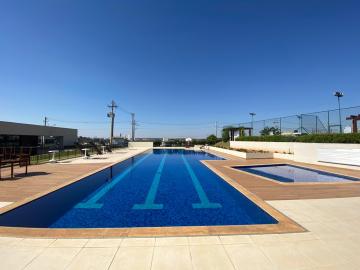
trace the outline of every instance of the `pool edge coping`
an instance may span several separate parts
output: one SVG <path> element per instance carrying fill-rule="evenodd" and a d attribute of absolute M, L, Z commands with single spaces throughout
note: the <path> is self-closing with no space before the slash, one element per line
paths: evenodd
<path fill-rule="evenodd" d="M 294 233 L 307 232 L 306 229 L 279 211 L 226 175 L 207 163 L 207 159 L 199 161 L 206 166 L 211 171 L 238 191 L 268 214 L 277 220 L 277 224 L 234 225 L 208 226 L 176 226 L 154 227 L 107 228 L 40 228 L 18 227 L 12 227 L 0 226 L 0 236 L 47 238 L 103 238 L 126 237 L 189 236 L 229 235 L 248 234 L 265 234 Z M 146 148 L 123 159 L 111 163 L 61 184 L 47 190 L 13 203 L 0 209 L 0 215 L 19 207 L 81 180 L 88 176 L 92 175 L 133 157 L 141 154 L 154 148 Z M 229 159 L 223 155 L 215 155 L 227 159 Z"/>

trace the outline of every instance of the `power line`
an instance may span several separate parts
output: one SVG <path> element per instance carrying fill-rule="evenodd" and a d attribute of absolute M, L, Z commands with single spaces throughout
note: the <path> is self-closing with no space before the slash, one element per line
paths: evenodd
<path fill-rule="evenodd" d="M 125 113 L 129 114 L 130 116 L 132 113 L 122 107 L 118 106 L 118 109 Z"/>
<path fill-rule="evenodd" d="M 79 121 L 67 120 L 63 120 L 51 118 L 47 118 L 48 120 L 52 120 L 54 122 L 70 123 L 83 124 L 107 124 L 110 122 L 106 121 Z M 114 123 L 131 123 L 131 121 L 114 121 Z"/>
<path fill-rule="evenodd" d="M 195 123 L 181 123 L 161 122 L 154 122 L 140 121 L 136 121 L 136 123 L 138 123 L 146 125 L 158 125 L 177 126 L 213 126 L 214 124 L 213 122 L 209 122 L 203 123 L 205 122 Z M 70 123 L 89 124 L 108 124 L 108 121 L 100 121 L 80 120 L 70 120 L 60 119 L 49 117 L 46 119 L 51 120 L 57 122 Z M 132 123 L 132 121 L 114 121 L 114 123 Z M 134 113 L 130 113 L 130 115 L 132 114 Z"/>
<path fill-rule="evenodd" d="M 201 123 L 179 123 L 161 122 L 154 122 L 138 121 L 138 123 L 150 125 L 159 125 L 176 126 L 200 126 L 198 125 L 207 126 L 213 126 L 213 122 Z"/>

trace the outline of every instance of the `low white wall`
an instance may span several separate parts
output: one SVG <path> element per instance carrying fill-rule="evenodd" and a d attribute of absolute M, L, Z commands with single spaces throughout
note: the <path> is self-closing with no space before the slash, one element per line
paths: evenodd
<path fill-rule="evenodd" d="M 289 154 L 277 153 L 273 153 L 273 157 L 276 158 L 281 159 L 294 160 L 294 154 Z"/>
<path fill-rule="evenodd" d="M 227 154 L 243 158 L 244 157 L 243 153 L 233 150 L 230 150 L 216 147 L 210 146 L 208 146 L 208 148 L 209 150 L 218 151 L 218 152 Z"/>
<path fill-rule="evenodd" d="M 310 163 L 318 163 L 319 159 L 318 153 L 319 149 L 360 149 L 360 144 L 339 144 L 317 143 L 294 143 L 294 160 L 296 161 Z"/>
<path fill-rule="evenodd" d="M 273 154 L 269 152 L 261 153 L 263 152 L 255 152 L 251 153 L 241 152 L 234 150 L 225 149 L 221 148 L 215 147 L 210 146 L 208 149 L 235 156 L 240 157 L 246 159 L 260 159 L 269 158 L 273 158 Z"/>
<path fill-rule="evenodd" d="M 261 150 L 275 152 L 274 155 L 275 158 L 279 158 L 288 159 L 300 162 L 315 164 L 338 166 L 342 166 L 328 163 L 319 162 L 319 152 L 322 151 L 318 149 L 326 149 L 331 151 L 331 149 L 337 150 L 342 149 L 360 149 L 360 144 L 341 144 L 319 143 L 311 143 L 289 142 L 269 142 L 247 141 L 230 141 L 230 147 L 233 148 L 238 149 Z M 359 157 L 354 155 L 353 160 L 353 165 L 357 165 L 356 161 Z M 357 167 L 351 166 L 355 169 L 360 169 Z M 355 151 L 356 155 L 360 152 Z"/>
<path fill-rule="evenodd" d="M 153 146 L 153 142 L 139 142 L 135 141 L 133 142 L 129 142 L 128 145 L 129 148 L 152 148 Z"/>
<path fill-rule="evenodd" d="M 294 147 L 293 143 L 285 142 L 273 142 L 243 141 L 230 141 L 230 147 L 236 149 L 241 149 L 258 150 L 283 153 L 289 154 L 290 153 L 294 153 Z"/>

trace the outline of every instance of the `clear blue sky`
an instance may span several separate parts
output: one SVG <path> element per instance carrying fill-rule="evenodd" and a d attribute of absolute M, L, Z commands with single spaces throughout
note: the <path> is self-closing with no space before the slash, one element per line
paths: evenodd
<path fill-rule="evenodd" d="M 135 112 L 140 125 L 137 131 L 139 136 L 185 136 L 202 137 L 214 132 L 214 122 L 229 123 L 249 120 L 248 113 L 254 111 L 257 119 L 322 110 L 336 107 L 336 100 L 332 95 L 333 89 L 341 89 L 346 95 L 342 101 L 344 106 L 360 105 L 360 1 L 303 0 L 269 1 L 164 0 L 94 1 L 82 0 L 24 1 L 0 1 L 0 120 L 41 124 L 44 116 L 54 119 L 69 121 L 92 121 L 101 123 L 81 124 L 51 120 L 50 124 L 60 126 L 79 127 L 80 135 L 108 136 L 108 123 L 106 105 L 113 99 L 126 110 Z M 129 132 L 130 115 L 118 110 L 117 115 L 116 134 Z M 144 122 L 164 123 L 162 125 L 151 125 Z M 169 122 L 182 125 L 172 126 L 164 125 Z"/>

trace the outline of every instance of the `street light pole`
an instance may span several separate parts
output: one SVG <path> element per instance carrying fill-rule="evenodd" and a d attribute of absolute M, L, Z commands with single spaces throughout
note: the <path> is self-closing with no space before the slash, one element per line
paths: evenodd
<path fill-rule="evenodd" d="M 344 96 L 344 94 L 342 92 L 336 91 L 334 92 L 334 96 L 336 96 L 338 100 L 338 105 L 339 117 L 339 121 L 340 133 L 342 133 L 342 128 L 341 113 L 341 109 L 340 98 Z"/>

